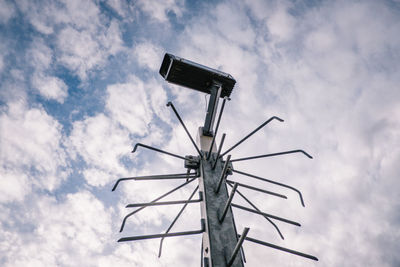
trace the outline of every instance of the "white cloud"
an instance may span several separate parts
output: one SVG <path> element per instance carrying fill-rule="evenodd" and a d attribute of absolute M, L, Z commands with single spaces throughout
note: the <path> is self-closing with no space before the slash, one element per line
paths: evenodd
<path fill-rule="evenodd" d="M 44 40 L 40 39 L 35 39 L 31 45 L 31 48 L 29 49 L 27 53 L 28 61 L 29 62 L 36 68 L 34 69 L 41 71 L 46 70 L 50 68 L 52 63 L 53 53 L 52 49 L 45 44 Z"/>
<path fill-rule="evenodd" d="M 304 219 L 303 231 L 284 230 L 290 237 L 282 245 L 299 249 L 317 255 L 326 266 L 362 266 L 369 265 L 394 266 L 399 260 L 393 253 L 381 249 L 382 240 L 386 240 L 386 246 L 395 251 L 398 247 L 393 238 L 398 236 L 398 222 L 390 216 L 398 207 L 392 186 L 395 175 L 390 175 L 397 167 L 391 164 L 383 165 L 383 161 L 391 162 L 399 156 L 397 141 L 394 137 L 399 130 L 400 125 L 392 119 L 397 114 L 400 95 L 397 89 L 399 68 L 398 61 L 399 39 L 393 32 L 393 27 L 398 27 L 399 19 L 389 8 L 375 2 L 351 3 L 345 2 L 324 4 L 303 12 L 289 12 L 288 5 L 269 3 L 270 11 L 263 14 L 259 12 L 254 23 L 259 27 L 253 49 L 249 52 L 240 47 L 240 40 L 231 40 L 229 44 L 214 33 L 223 29 L 207 23 L 213 17 L 208 14 L 196 21 L 205 22 L 188 26 L 181 43 L 183 54 L 195 57 L 195 61 L 211 66 L 223 66 L 222 70 L 232 74 L 238 80 L 228 111 L 224 115 L 221 129 L 228 134 L 224 147 L 229 147 L 270 116 L 277 115 L 285 119 L 283 124 L 272 124 L 234 151 L 234 155 L 247 156 L 293 149 L 301 147 L 316 157 L 311 163 L 298 156 L 259 160 L 245 164 L 235 164 L 236 168 L 286 181 L 299 187 L 303 192 L 308 208 L 287 213 L 288 217 L 298 214 Z M 313 263 L 272 251 L 251 247 L 253 258 L 250 265 L 259 266 L 263 253 L 270 253 L 271 264 L 278 265 L 285 261 L 289 265 L 308 266 Z M 289 205 L 278 203 L 268 208 L 281 214 L 290 209 Z M 374 220 L 364 224 L 367 217 Z M 322 225 L 321 218 L 329 218 Z M 379 207 L 385 206 L 385 211 L 381 212 Z M 267 28 L 272 35 L 265 35 Z M 255 198 L 262 203 L 263 198 Z M 320 247 L 330 248 L 323 251 Z"/>
<path fill-rule="evenodd" d="M 53 99 L 61 103 L 63 103 L 68 94 L 67 92 L 68 88 L 66 84 L 60 79 L 56 77 L 46 76 L 44 76 L 37 74 L 33 76 L 33 80 L 32 83 L 34 87 L 35 88 L 39 91 L 41 95 L 47 99 Z"/>
<path fill-rule="evenodd" d="M 244 14 L 241 10 L 242 7 L 231 6 L 227 5 L 219 5 L 216 9 L 214 15 L 216 17 L 218 28 L 223 35 L 229 40 L 237 44 L 242 45 L 249 48 L 253 47 L 255 40 L 255 33 L 251 23 L 249 17 Z"/>
<path fill-rule="evenodd" d="M 293 33 L 295 30 L 295 20 L 288 12 L 288 7 L 284 6 L 279 6 L 271 15 L 267 20 L 267 24 L 269 32 L 273 35 L 273 39 L 278 41 L 287 41 L 291 38 L 293 37 Z"/>
<path fill-rule="evenodd" d="M 149 100 L 146 93 L 146 89 L 144 83 L 136 77 L 134 77 L 131 82 L 123 84 L 114 84 L 107 87 L 108 96 L 106 106 L 114 120 L 128 129 L 130 133 L 141 135 L 147 134 L 149 124 L 152 118 L 152 114 L 149 103 Z"/>
<path fill-rule="evenodd" d="M 160 62 L 160 58 L 162 58 L 162 52 L 161 48 L 156 46 L 150 42 L 141 42 L 143 43 L 136 44 L 134 48 L 134 52 L 133 53 L 137 62 L 140 66 L 146 67 L 153 71 L 157 71 L 159 68 Z"/>
<path fill-rule="evenodd" d="M 34 71 L 32 75 L 31 81 L 32 87 L 36 89 L 45 99 L 53 99 L 63 104 L 65 98 L 68 96 L 68 88 L 66 84 L 60 78 L 49 75 L 53 62 L 53 50 L 46 45 L 42 39 L 35 39 L 26 54 L 27 60 L 34 67 Z"/>
<path fill-rule="evenodd" d="M 24 249 L 8 249 L 2 256 L 4 266 L 54 266 L 58 265 L 67 266 L 93 266 L 97 265 L 97 256 L 102 253 L 108 247 L 108 243 L 112 241 L 111 222 L 112 210 L 106 209 L 101 201 L 87 191 L 83 191 L 73 194 L 68 194 L 64 200 L 58 201 L 51 197 L 47 197 L 43 196 L 28 204 L 29 208 L 28 212 L 16 218 L 13 217 L 9 220 L 17 223 L 22 219 L 29 219 L 29 223 L 34 225 L 34 231 L 27 233 L 15 235 L 17 231 L 12 232 L 6 228 L 2 227 L 2 233 L 9 237 L 7 240 L 2 241 L 2 247 L 24 247 Z"/>
<path fill-rule="evenodd" d="M 121 35 L 119 28 L 116 22 L 112 21 L 107 29 L 100 27 L 94 31 L 84 30 L 78 30 L 72 27 L 66 27 L 60 32 L 57 38 L 57 46 L 59 50 L 57 54 L 57 60 L 68 68 L 77 73 L 82 80 L 86 79 L 88 74 L 92 71 L 98 69 L 107 62 L 108 56 L 117 54 L 119 52 L 123 49 Z"/>
<path fill-rule="evenodd" d="M 106 29 L 104 34 L 100 36 L 99 41 L 110 55 L 114 55 L 121 51 L 123 51 L 123 44 L 122 35 L 118 24 L 116 20 L 112 20 L 108 28 Z"/>
<path fill-rule="evenodd" d="M 97 67 L 101 64 L 104 59 L 100 49 L 100 45 L 89 32 L 85 31 L 79 31 L 71 27 L 68 27 L 61 31 L 58 37 L 58 47 L 61 51 L 61 54 L 58 59 L 63 64 L 70 69 L 76 72 L 82 79 L 86 79 L 88 71 L 93 69 Z"/>
<path fill-rule="evenodd" d="M 180 0 L 168 0 L 164 1 L 150 0 L 141 0 L 137 2 L 137 3 L 143 12 L 148 14 L 152 18 L 160 22 L 165 22 L 169 19 L 168 18 L 167 16 L 169 12 L 173 12 L 177 17 L 181 17 L 184 10 L 184 1 Z"/>
<path fill-rule="evenodd" d="M 0 185 L 2 189 L 0 196 L 0 203 L 3 203 L 13 201 L 22 201 L 25 196 L 31 191 L 31 185 L 27 175 L 23 170 L 18 170 L 18 168 L 6 168 L 3 164 L 0 168 L 0 174 L 2 178 L 0 180 Z"/>
<path fill-rule="evenodd" d="M 99 68 L 105 64 L 110 55 L 114 55 L 123 50 L 123 43 L 118 23 L 115 19 L 107 20 L 101 13 L 98 5 L 92 1 L 62 1 L 57 3 L 53 2 L 43 3 L 40 7 L 34 3 L 27 1 L 21 1 L 17 3 L 19 8 L 24 14 L 37 31 L 56 38 L 56 43 L 55 54 L 51 50 L 44 54 L 49 48 L 42 44 L 35 44 L 33 48 L 34 59 L 39 60 L 51 59 L 53 53 L 56 63 L 60 63 L 74 72 L 84 81 L 90 72 Z"/>
<path fill-rule="evenodd" d="M 70 152 L 74 155 L 80 155 L 88 166 L 88 170 L 83 173 L 87 179 L 88 183 L 94 186 L 100 185 L 104 185 L 117 177 L 126 173 L 127 172 L 124 166 L 120 161 L 121 158 L 129 153 L 131 149 L 131 142 L 125 129 L 121 129 L 103 114 L 98 114 L 97 116 L 87 118 L 82 121 L 77 121 L 74 123 L 72 132 L 70 136 Z M 93 174 L 92 170 L 95 167 L 100 175 L 90 178 L 86 175 Z"/>
<path fill-rule="evenodd" d="M 70 25 L 79 30 L 88 30 L 92 32 L 96 31 L 101 23 L 101 16 L 99 7 L 95 1 L 87 1 L 83 2 L 78 0 L 63 0 L 62 3 L 65 9 L 58 9 L 57 14 L 53 14 L 54 18 L 57 23 L 65 23 Z"/>
<path fill-rule="evenodd" d="M 22 200 L 30 191 L 32 187 L 45 189 L 50 191 L 56 189 L 66 177 L 67 172 L 62 169 L 66 167 L 66 156 L 64 151 L 60 146 L 62 143 L 61 125 L 41 108 L 30 108 L 29 110 L 23 102 L 12 102 L 4 109 L 0 117 L 1 152 L 0 157 L 2 177 L 2 182 L 14 186 L 11 190 L 6 187 L 2 187 L 2 202 L 17 200 Z"/>
<path fill-rule="evenodd" d="M 6 51 L 6 50 L 1 44 L 0 46 L 0 52 L 1 50 L 0 57 L 0 74 L 1 74 L 5 65 L 4 60 L 4 55 Z"/>
<path fill-rule="evenodd" d="M 0 6 L 0 23 L 5 24 L 15 15 L 15 9 L 14 5 L 6 1 L 3 1 Z"/>
<path fill-rule="evenodd" d="M 345 1 L 308 4 L 278 1 L 225 2 L 194 12 L 200 16 L 179 22 L 185 29 L 176 33 L 177 55 L 232 74 L 237 81 L 231 100 L 226 106 L 220 130 L 228 134 L 223 147 L 227 148 L 271 116 L 277 115 L 285 119 L 285 123 L 273 122 L 232 152 L 234 157 L 303 148 L 315 157 L 312 161 L 300 155 L 289 155 L 278 158 L 262 159 L 242 164 L 234 163 L 234 167 L 299 187 L 304 194 L 306 209 L 299 208 L 298 196 L 287 190 L 288 200 L 278 201 L 256 194 L 249 195 L 265 211 L 302 222 L 302 230 L 280 224 L 286 238 L 285 242 L 279 239 L 263 218 L 237 215 L 237 229 L 251 225 L 251 236 L 316 255 L 324 266 L 399 266 L 398 178 L 400 154 L 399 133 L 400 70 L 399 63 L 400 39 L 397 34 L 400 21 L 395 9 L 384 2 L 368 1 L 361 2 Z M 121 186 L 122 197 L 115 201 L 102 195 L 101 200 L 86 190 L 102 190 L 119 176 L 183 171 L 182 161 L 143 149 L 131 155 L 132 144 L 139 141 L 182 155 L 196 152 L 169 108 L 164 105 L 171 96 L 193 136 L 204 121 L 204 95 L 184 88 L 177 88 L 150 76 L 157 72 L 162 57 L 159 36 L 125 50 L 122 36 L 136 27 L 126 15 L 131 11 L 147 13 L 152 21 L 165 23 L 172 11 L 182 20 L 183 2 L 138 1 L 133 4 L 109 2 L 122 17 L 122 22 L 108 18 L 96 2 L 45 3 L 39 6 L 29 1 L 17 1 L 18 8 L 47 42 L 35 39 L 26 55 L 35 71 L 29 74 L 11 65 L 10 80 L 2 81 L 1 94 L 10 103 L 3 105 L 0 117 L 0 201 L 2 205 L 0 233 L 0 264 L 7 266 L 144 266 L 198 266 L 200 239 L 177 238 L 169 240 L 163 258 L 156 257 L 158 240 L 116 244 L 119 223 L 127 211 L 122 205 L 130 201 L 147 201 L 176 183 L 127 183 Z M 113 84 L 105 84 L 105 110 L 73 122 L 68 142 L 63 143 L 62 126 L 30 98 L 29 106 L 14 99 L 30 97 L 20 93 L 29 76 L 43 96 L 62 102 L 66 96 L 66 85 L 53 74 L 52 67 L 57 63 L 68 68 L 83 80 L 106 64 L 109 56 L 133 51 L 143 72 L 126 79 L 116 75 Z M 177 209 L 168 207 L 164 210 L 150 209 L 131 218 L 123 235 L 162 232 Z M 245 242 L 248 266 L 261 266 L 266 252 L 271 265 L 313 266 L 313 262 Z M 67 164 L 87 181 L 83 189 L 75 185 L 74 176 L 63 189 L 58 186 L 65 180 Z M 189 225 L 198 228 L 197 213 L 189 212 L 190 220 Z M 104 207 L 110 202 L 118 202 L 118 211 Z M 187 188 L 175 194 L 176 199 L 186 198 Z M 76 162 L 68 163 L 63 144 Z M 266 184 L 245 180 L 255 185 L 270 190 Z M 132 38 L 134 43 L 143 39 L 139 32 Z M 168 86 L 172 95 L 168 95 L 163 86 Z M 173 126 L 164 131 L 164 122 Z M 68 194 L 71 187 L 78 192 Z M 168 25 L 173 32 L 176 25 Z"/>
<path fill-rule="evenodd" d="M 61 1 L 57 2 L 51 1 L 46 1 L 40 5 L 37 5 L 30 1 L 22 0 L 17 3 L 18 7 L 26 16 L 35 29 L 40 32 L 47 35 L 54 34 L 56 26 L 68 24 L 80 30 L 84 30 L 95 31 L 100 23 L 100 11 L 97 5 L 92 1 L 87 1 L 83 2 L 74 0 L 70 1 Z"/>

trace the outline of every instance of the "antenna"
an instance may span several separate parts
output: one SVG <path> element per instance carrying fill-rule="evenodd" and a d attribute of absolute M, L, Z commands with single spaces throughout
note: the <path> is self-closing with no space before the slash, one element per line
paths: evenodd
<path fill-rule="evenodd" d="M 129 181 L 168 180 L 173 179 L 177 180 L 186 179 L 183 183 L 148 203 L 138 203 L 128 204 L 126 208 L 138 208 L 124 216 L 120 231 L 122 232 L 129 217 L 148 207 L 164 205 L 182 205 L 180 210 L 168 228 L 165 233 L 126 237 L 121 238 L 117 242 L 122 242 L 156 238 L 160 238 L 159 257 L 161 256 L 163 240 L 167 237 L 202 234 L 201 266 L 208 267 L 227 266 L 244 267 L 245 259 L 242 244 L 247 241 L 317 261 L 317 257 L 273 244 L 247 236 L 251 228 L 245 227 L 240 235 L 238 234 L 232 209 L 237 209 L 262 216 L 273 226 L 282 239 L 285 239 L 274 220 L 300 227 L 300 223 L 264 212 L 247 198 L 239 189 L 243 188 L 268 195 L 265 197 L 275 197 L 287 199 L 285 195 L 249 185 L 243 182 L 232 181 L 227 177 L 237 174 L 280 186 L 294 191 L 299 195 L 301 206 L 305 206 L 302 194 L 299 190 L 286 184 L 264 178 L 238 170 L 234 169 L 232 162 L 244 161 L 291 154 L 300 153 L 311 159 L 311 155 L 300 149 L 239 158 L 234 158 L 234 149 L 272 121 L 284 122 L 280 117 L 273 116 L 267 120 L 227 150 L 221 153 L 226 134 L 223 132 L 218 150 L 216 143 L 216 138 L 225 105 L 230 96 L 236 81 L 231 75 L 167 53 L 164 58 L 159 72 L 166 81 L 198 91 L 202 93 L 211 94 L 203 126 L 199 127 L 198 136 L 198 143 L 196 143 L 186 127 L 181 117 L 172 102 L 168 102 L 167 106 L 171 108 L 185 131 L 197 153 L 196 155 L 179 155 L 154 147 L 139 143 L 134 146 L 132 154 L 140 147 L 181 159 L 186 172 L 181 173 L 119 178 L 112 189 L 113 192 L 121 182 Z M 193 203 L 200 203 L 201 219 L 199 229 L 181 232 L 170 232 L 187 206 Z M 195 181 L 199 183 L 188 199 L 184 200 L 160 201 L 165 197 Z M 251 208 L 232 203 L 237 195 L 247 202 Z M 220 98 L 223 99 L 215 128 L 214 123 Z M 197 191 L 199 195 L 198 199 L 192 199 Z M 228 186 L 232 188 L 228 194 Z"/>

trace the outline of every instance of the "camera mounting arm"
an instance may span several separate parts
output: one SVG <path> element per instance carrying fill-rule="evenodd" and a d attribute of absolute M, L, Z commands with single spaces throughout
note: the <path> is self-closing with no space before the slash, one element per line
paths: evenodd
<path fill-rule="evenodd" d="M 203 130 L 203 135 L 209 136 L 213 136 L 214 135 L 213 128 L 219 100 L 222 90 L 222 84 L 218 82 L 213 81 L 213 82 L 210 87 L 210 97 L 204 125 Z"/>

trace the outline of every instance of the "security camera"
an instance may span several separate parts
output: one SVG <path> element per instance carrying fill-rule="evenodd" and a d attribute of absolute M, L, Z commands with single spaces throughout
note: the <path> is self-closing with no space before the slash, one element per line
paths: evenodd
<path fill-rule="evenodd" d="M 236 82 L 234 78 L 231 75 L 185 59 L 166 53 L 165 55 L 159 72 L 164 79 L 169 82 L 192 89 L 206 93 L 211 94 L 213 85 L 218 85 L 222 87 L 220 98 L 229 97 Z"/>

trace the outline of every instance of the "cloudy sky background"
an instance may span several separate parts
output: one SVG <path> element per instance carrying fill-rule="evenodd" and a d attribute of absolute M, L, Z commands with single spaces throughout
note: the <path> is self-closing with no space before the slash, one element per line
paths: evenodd
<path fill-rule="evenodd" d="M 171 110 L 164 105 L 172 100 L 194 136 L 204 119 L 206 100 L 203 94 L 167 84 L 158 73 L 164 53 L 168 52 L 232 74 L 237 82 L 224 114 L 220 132 L 228 133 L 224 147 L 233 144 L 271 116 L 280 116 L 285 122 L 273 122 L 231 153 L 233 158 L 302 148 L 315 157 L 311 160 L 299 154 L 234 164 L 235 168 L 295 186 L 303 192 L 306 208 L 301 207 L 297 195 L 291 191 L 236 175 L 230 178 L 286 194 L 289 200 L 276 199 L 244 190 L 263 211 L 300 221 L 302 228 L 278 223 L 286 239 L 282 241 L 270 224 L 262 218 L 234 210 L 238 231 L 250 226 L 249 236 L 314 255 L 321 260 L 316 262 L 245 242 L 244 246 L 249 266 L 400 266 L 400 164 L 400 3 L 396 1 L 201 1 L 168 0 L 106 1 L 2 1 L 0 8 L 0 266 L 200 266 L 200 236 L 168 239 L 164 242 L 163 257 L 157 258 L 159 239 L 121 244 L 116 242 L 120 237 L 164 232 L 180 207 L 148 208 L 129 219 L 123 232 L 119 233 L 120 223 L 129 210 L 125 204 L 148 201 L 180 184 L 180 182 L 127 182 L 110 192 L 117 177 L 184 172 L 182 161 L 142 149 L 134 154 L 129 153 L 137 141 L 183 155 L 196 154 Z M 200 216 L 197 203 L 187 209 L 173 231 L 199 229 Z M 193 183 L 177 193 L 169 199 L 186 199 L 194 188 Z M 236 195 L 234 202 L 243 203 Z"/>

